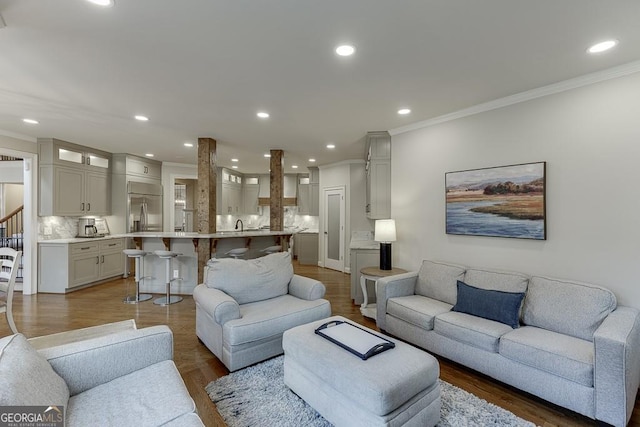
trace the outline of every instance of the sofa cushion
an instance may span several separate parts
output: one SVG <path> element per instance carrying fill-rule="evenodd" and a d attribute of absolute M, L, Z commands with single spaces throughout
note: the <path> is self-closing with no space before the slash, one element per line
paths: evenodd
<path fill-rule="evenodd" d="M 499 344 L 500 337 L 513 330 L 512 328 L 502 323 L 478 317 L 464 313 L 451 312 L 440 314 L 436 316 L 434 324 L 434 332 L 455 340 L 484 350 L 497 353 Z"/>
<path fill-rule="evenodd" d="M 162 425 L 184 415 L 195 411 L 195 406 L 173 361 L 167 360 L 152 365 L 98 386 L 71 397 L 67 413 L 67 426 L 142 425 L 157 426 Z"/>
<path fill-rule="evenodd" d="M 16 334 L 0 339 L 0 406 L 66 406 L 69 399 L 69 390 L 65 382 L 53 369 L 46 359 L 33 348 L 22 334 Z"/>
<path fill-rule="evenodd" d="M 459 281 L 457 283 L 458 293 L 457 302 L 452 310 L 473 315 L 503 323 L 513 328 L 519 327 L 519 318 L 522 301 L 524 297 L 524 292 L 510 292 L 482 289 L 467 285 L 466 283 Z"/>
<path fill-rule="evenodd" d="M 512 360 L 589 387 L 594 387 L 594 346 L 591 342 L 551 331 L 529 326 L 525 326 L 505 334 L 500 340 L 499 353 L 503 356 Z"/>
<path fill-rule="evenodd" d="M 437 315 L 451 311 L 452 305 L 447 303 L 423 296 L 417 295 L 411 295 L 400 297 L 390 298 L 387 302 L 387 314 L 427 330 L 432 330 L 434 326 L 434 320 Z"/>
<path fill-rule="evenodd" d="M 208 268 L 205 283 L 208 287 L 218 289 L 226 293 L 236 300 L 240 304 L 244 304 L 274 298 L 288 293 L 288 285 L 293 275 L 293 267 L 291 261 L 291 256 L 289 252 L 279 252 L 255 259 L 247 260 L 234 259 L 230 258 L 212 259 L 207 263 Z"/>
<path fill-rule="evenodd" d="M 523 324 L 533 326 L 591 341 L 595 331 L 606 317 L 616 308 L 616 297 L 611 291 L 598 286 L 582 283 L 535 276 L 531 280 L 524 303 L 523 312 Z"/>
<path fill-rule="evenodd" d="M 416 285 L 415 294 L 424 296 L 453 305 L 456 303 L 456 297 L 457 293 L 456 282 L 463 279 L 465 272 L 465 267 L 453 264 L 424 260 L 420 269 Z"/>
<path fill-rule="evenodd" d="M 520 273 L 493 270 L 473 269 L 468 269 L 465 273 L 463 282 L 474 287 L 485 289 L 490 289 L 511 292 L 526 292 L 529 280 L 528 276 Z"/>
<path fill-rule="evenodd" d="M 240 306 L 241 318 L 228 321 L 223 327 L 223 335 L 225 343 L 233 346 L 246 344 L 281 335 L 290 328 L 330 316 L 331 312 L 330 304 L 327 300 L 321 299 L 310 301 L 300 299 L 290 295 L 285 295 L 273 299 L 247 304 Z"/>

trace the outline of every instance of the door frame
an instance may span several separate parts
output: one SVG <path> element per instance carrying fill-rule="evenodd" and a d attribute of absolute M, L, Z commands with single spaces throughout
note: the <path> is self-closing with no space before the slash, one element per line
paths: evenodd
<path fill-rule="evenodd" d="M 324 267 L 342 272 L 345 272 L 345 267 L 346 213 L 346 186 L 323 187 L 323 249 L 322 258 Z M 329 215 L 328 214 L 328 197 L 331 192 L 334 196 L 336 193 L 341 195 L 340 212 L 340 227 L 339 246 L 340 258 L 338 261 L 328 258 L 328 228 L 327 223 Z"/>
<path fill-rule="evenodd" d="M 22 294 L 29 295 L 37 293 L 38 273 L 37 243 L 38 239 L 38 218 L 37 214 L 38 208 L 38 155 L 30 152 L 25 152 L 3 147 L 0 147 L 0 154 L 21 158 L 23 159 L 23 196 L 24 200 L 23 221 L 23 280 L 22 284 L 16 284 L 16 290 L 22 290 Z"/>

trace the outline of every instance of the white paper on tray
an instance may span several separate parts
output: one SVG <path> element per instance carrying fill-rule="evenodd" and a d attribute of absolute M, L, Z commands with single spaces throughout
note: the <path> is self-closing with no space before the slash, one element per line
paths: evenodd
<path fill-rule="evenodd" d="M 344 344 L 362 354 L 366 354 L 369 350 L 378 345 L 388 343 L 388 341 L 366 331 L 353 326 L 348 323 L 342 323 L 337 325 L 328 327 L 322 330 L 323 334 L 332 338 Z"/>

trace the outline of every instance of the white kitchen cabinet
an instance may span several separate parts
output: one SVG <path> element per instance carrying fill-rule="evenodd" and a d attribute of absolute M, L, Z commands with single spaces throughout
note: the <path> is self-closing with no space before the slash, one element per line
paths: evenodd
<path fill-rule="evenodd" d="M 79 167 L 85 170 L 89 170 L 105 172 L 109 171 L 111 164 L 111 154 L 103 151 L 64 141 L 53 138 L 38 138 L 39 164 L 57 165 L 70 167 L 74 168 Z"/>
<path fill-rule="evenodd" d="M 39 195 L 39 216 L 61 216 L 108 215 L 110 211 L 110 154 L 54 139 L 38 139 L 38 145 L 40 158 Z"/>
<path fill-rule="evenodd" d="M 310 215 L 310 211 L 311 207 L 310 202 L 310 189 L 309 176 L 305 174 L 298 175 L 297 203 L 299 215 Z"/>
<path fill-rule="evenodd" d="M 104 279 L 124 274 L 123 271 L 124 256 L 123 252 L 124 248 L 124 239 L 110 239 L 108 240 L 99 242 L 100 246 L 99 250 L 100 260 L 100 264 L 99 278 Z"/>
<path fill-rule="evenodd" d="M 89 285 L 99 283 L 111 278 L 123 275 L 124 269 L 124 238 L 118 238 L 97 240 L 89 238 L 79 242 L 68 243 L 52 242 L 39 242 L 39 252 L 38 291 L 48 293 L 65 293 Z"/>
<path fill-rule="evenodd" d="M 255 215 L 259 214 L 259 192 L 260 190 L 259 177 L 245 177 L 243 189 L 243 201 L 244 213 L 250 215 Z"/>
<path fill-rule="evenodd" d="M 70 253 L 68 289 L 91 282 L 98 281 L 100 269 L 99 256 L 99 246 L 98 242 L 77 243 L 69 245 L 68 252 Z"/>
<path fill-rule="evenodd" d="M 159 183 L 161 179 L 162 169 L 162 163 L 158 161 L 123 153 L 112 154 L 113 160 L 112 174 L 127 175 L 133 180 L 150 183 Z"/>
<path fill-rule="evenodd" d="M 42 165 L 40 169 L 39 216 L 63 216 L 106 215 L 110 214 L 110 174 L 90 171 L 55 165 Z"/>
<path fill-rule="evenodd" d="M 319 167 L 309 167 L 310 176 L 309 189 L 309 202 L 310 206 L 309 211 L 309 215 L 314 216 L 319 216 L 319 200 L 320 196 L 319 189 Z"/>
<path fill-rule="evenodd" d="M 243 175 L 229 170 L 225 168 L 219 168 L 217 178 L 217 198 L 216 202 L 217 214 L 224 215 L 239 215 L 244 213 L 242 183 L 245 181 Z"/>
<path fill-rule="evenodd" d="M 390 135 L 386 132 L 368 132 L 366 140 L 366 164 L 365 168 L 366 172 L 366 214 L 369 219 L 385 219 L 390 217 L 391 207 L 391 145 Z"/>

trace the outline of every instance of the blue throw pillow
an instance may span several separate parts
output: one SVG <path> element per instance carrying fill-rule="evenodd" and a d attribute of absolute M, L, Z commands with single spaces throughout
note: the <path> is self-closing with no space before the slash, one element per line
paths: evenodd
<path fill-rule="evenodd" d="M 525 293 L 518 293 L 483 289 L 471 286 L 461 281 L 457 281 L 457 301 L 452 310 L 457 312 L 461 312 L 496 321 L 506 324 L 514 328 L 519 328 L 519 317 L 520 309 Z"/>

